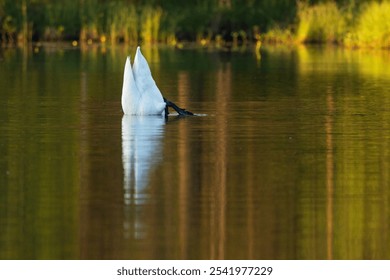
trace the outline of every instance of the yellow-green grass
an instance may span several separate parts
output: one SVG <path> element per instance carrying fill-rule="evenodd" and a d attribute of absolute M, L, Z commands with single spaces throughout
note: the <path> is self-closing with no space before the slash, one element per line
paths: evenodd
<path fill-rule="evenodd" d="M 310 6 L 306 2 L 300 1 L 297 6 L 297 15 L 299 22 L 297 27 L 296 36 L 297 41 L 305 43 L 312 42 L 318 43 L 331 42 L 340 42 L 346 31 L 346 19 L 337 6 L 333 1 Z"/>

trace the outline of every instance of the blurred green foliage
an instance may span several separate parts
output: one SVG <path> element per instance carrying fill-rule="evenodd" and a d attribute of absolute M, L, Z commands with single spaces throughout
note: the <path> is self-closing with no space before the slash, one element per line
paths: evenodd
<path fill-rule="evenodd" d="M 3 44 L 32 41 L 78 40 L 85 42 L 110 42 L 153 43 L 157 42 L 174 43 L 178 41 L 196 41 L 206 45 L 209 41 L 244 43 L 261 39 L 276 42 L 333 42 L 356 46 L 366 45 L 384 47 L 389 47 L 388 38 L 389 0 L 336 0 L 198 0 L 194 1 L 164 0 L 77 0 L 65 1 L 43 0 L 0 0 L 0 40 Z M 375 35 L 370 35 L 372 23 L 375 25 Z M 370 43 L 375 39 L 375 44 Z"/>

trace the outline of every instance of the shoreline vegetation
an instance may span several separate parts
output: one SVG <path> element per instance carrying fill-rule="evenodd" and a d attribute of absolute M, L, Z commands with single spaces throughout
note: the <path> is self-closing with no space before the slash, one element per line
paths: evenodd
<path fill-rule="evenodd" d="M 25 45 L 31 42 L 71 42 L 73 46 L 97 43 L 110 45 L 121 44 L 141 44 L 148 45 L 160 43 L 171 45 L 180 48 L 187 44 L 194 44 L 202 46 L 233 47 L 254 43 L 258 49 L 262 43 L 283 44 L 334 44 L 350 48 L 363 48 L 390 49 L 390 0 L 299 0 L 295 1 L 285 0 L 204 0 L 192 1 L 166 0 L 162 1 L 156 0 L 143 1 L 135 0 L 78 0 L 66 1 L 44 0 L 0 0 L 0 46 Z"/>

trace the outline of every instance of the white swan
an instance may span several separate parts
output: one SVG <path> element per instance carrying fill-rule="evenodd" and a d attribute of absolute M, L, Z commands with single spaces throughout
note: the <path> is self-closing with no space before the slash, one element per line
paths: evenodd
<path fill-rule="evenodd" d="M 165 99 L 158 88 L 152 76 L 148 63 L 142 54 L 139 46 L 138 45 L 134 61 L 133 67 L 131 66 L 130 57 L 128 56 L 125 64 L 121 103 L 122 105 L 122 109 L 125 115 L 157 115 L 168 114 L 168 107 L 171 107 L 178 112 L 179 115 L 192 115 L 194 114 L 179 107 L 172 102 Z"/>
<path fill-rule="evenodd" d="M 124 72 L 124 78 L 122 92 L 122 106 L 123 112 L 127 115 L 160 115 L 164 113 L 166 105 L 165 101 L 152 76 L 150 69 L 146 60 L 142 54 L 138 46 L 135 57 L 133 66 L 131 68 L 130 57 L 127 57 Z"/>

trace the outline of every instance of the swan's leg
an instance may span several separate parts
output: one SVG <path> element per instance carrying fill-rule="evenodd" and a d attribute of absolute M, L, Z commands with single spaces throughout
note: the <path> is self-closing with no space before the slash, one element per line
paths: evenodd
<path fill-rule="evenodd" d="M 170 107 L 174 109 L 179 115 L 185 116 L 194 115 L 193 113 L 177 106 L 177 105 L 170 101 L 164 98 L 165 104 L 166 102 L 165 114 L 167 115 L 169 114 L 168 107 Z"/>
<path fill-rule="evenodd" d="M 168 102 L 169 102 L 164 96 L 163 99 L 166 104 L 165 109 L 165 116 L 166 118 L 169 114 L 169 109 Z"/>
<path fill-rule="evenodd" d="M 167 103 L 167 101 L 164 97 L 165 104 L 166 102 L 165 111 L 165 116 L 166 118 L 169 114 L 169 111 Z"/>

